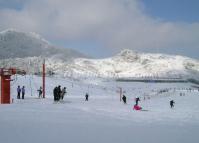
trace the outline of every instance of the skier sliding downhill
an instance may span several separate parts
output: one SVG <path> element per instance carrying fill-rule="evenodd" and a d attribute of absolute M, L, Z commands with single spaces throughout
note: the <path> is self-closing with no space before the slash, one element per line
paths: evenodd
<path fill-rule="evenodd" d="M 135 104 L 133 108 L 133 110 L 142 110 L 142 107 L 139 106 Z"/>
<path fill-rule="evenodd" d="M 139 96 L 138 98 L 137 96 L 135 99 L 136 104 L 133 106 L 133 110 L 142 111 L 147 111 L 149 110 L 145 110 L 140 106 L 138 104 L 138 103 L 140 100 Z"/>
<path fill-rule="evenodd" d="M 140 100 L 140 98 L 138 97 L 135 98 L 136 105 L 138 105 L 138 103 Z"/>
<path fill-rule="evenodd" d="M 136 97 L 135 100 L 136 103 L 135 104 L 133 107 L 133 110 L 142 110 L 142 107 L 139 106 L 138 103 L 140 100 L 140 98 L 138 97 Z"/>

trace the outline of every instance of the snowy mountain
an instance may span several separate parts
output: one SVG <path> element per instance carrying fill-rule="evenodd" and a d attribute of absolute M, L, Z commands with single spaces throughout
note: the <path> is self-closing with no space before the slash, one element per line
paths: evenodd
<path fill-rule="evenodd" d="M 179 56 L 174 56 L 162 54 L 146 54 L 134 52 L 130 50 L 123 50 L 122 52 L 117 55 L 113 57 L 105 59 L 100 59 L 96 60 L 92 59 L 86 59 L 82 58 L 76 59 L 73 61 L 75 62 L 70 65 L 70 69 L 74 72 L 73 73 L 102 76 L 103 77 L 115 77 L 119 78 L 140 77 L 144 77 L 142 78 L 150 77 L 183 78 L 193 78 L 193 77 L 198 79 L 199 75 L 199 61 L 187 57 Z"/>
<path fill-rule="evenodd" d="M 94 59 L 80 58 L 74 59 L 70 62 L 65 62 L 67 61 L 51 58 L 46 58 L 46 67 L 48 73 L 54 73 L 58 75 L 75 78 L 77 79 L 86 78 L 100 77 L 107 78 L 140 78 L 144 79 L 151 78 L 170 78 L 189 79 L 193 79 L 199 81 L 199 61 L 186 57 L 178 56 L 174 56 L 162 54 L 147 54 L 134 52 L 130 50 L 124 50 L 117 55 L 109 58 L 103 59 Z M 14 65 L 20 67 L 28 72 L 33 73 L 41 73 L 41 67 L 43 59 L 36 57 L 30 57 L 28 58 L 18 58 L 12 59 L 0 60 L 0 65 L 7 67 L 11 67 Z"/>
<path fill-rule="evenodd" d="M 16 58 L 33 57 L 51 57 L 60 59 L 64 59 L 64 60 L 72 58 L 81 57 L 85 57 L 84 55 L 78 52 L 71 49 L 61 48 L 56 47 L 51 44 L 46 40 L 39 35 L 35 33 L 27 33 L 21 32 L 13 29 L 10 29 L 0 32 L 0 59 Z"/>
<path fill-rule="evenodd" d="M 53 46 L 47 41 L 40 36 L 34 33 L 25 33 L 14 30 L 7 30 L 0 33 L 0 67 L 15 67 L 20 68 L 25 70 L 29 73 L 40 73 L 43 60 L 45 56 L 46 62 L 47 72 L 69 77 L 78 78 L 92 77 L 115 78 L 170 78 L 177 78 L 188 79 L 190 78 L 199 81 L 199 61 L 197 60 L 186 57 L 176 55 L 174 56 L 163 54 L 138 53 L 127 49 L 122 51 L 115 56 L 109 58 L 103 59 L 96 59 L 80 58 L 85 56 L 73 50 L 58 48 Z"/>

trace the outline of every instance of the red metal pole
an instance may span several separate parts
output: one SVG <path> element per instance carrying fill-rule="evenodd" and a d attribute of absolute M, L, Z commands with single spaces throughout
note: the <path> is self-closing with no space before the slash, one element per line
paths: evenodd
<path fill-rule="evenodd" d="M 42 77 L 43 81 L 42 79 L 43 85 L 43 89 L 42 87 L 43 93 L 43 98 L 45 98 L 45 60 L 44 58 L 43 65 L 43 79 Z"/>

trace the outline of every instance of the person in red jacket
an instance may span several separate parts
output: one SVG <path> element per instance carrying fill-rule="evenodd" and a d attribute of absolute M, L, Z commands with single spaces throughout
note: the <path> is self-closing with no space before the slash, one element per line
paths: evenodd
<path fill-rule="evenodd" d="M 142 107 L 139 106 L 135 104 L 133 108 L 133 110 L 142 110 Z"/>

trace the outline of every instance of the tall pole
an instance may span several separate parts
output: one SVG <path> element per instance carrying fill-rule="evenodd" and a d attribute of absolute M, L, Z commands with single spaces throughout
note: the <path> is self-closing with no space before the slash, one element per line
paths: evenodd
<path fill-rule="evenodd" d="M 122 89 L 123 88 L 119 87 L 120 91 L 120 103 L 122 100 Z"/>
<path fill-rule="evenodd" d="M 43 77 L 42 78 L 43 86 L 42 91 L 43 89 L 43 98 L 45 98 L 45 58 L 43 61 Z"/>

